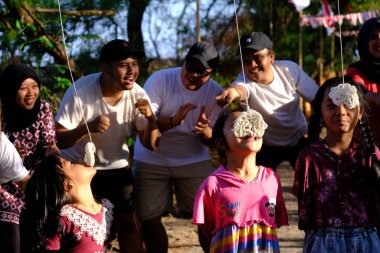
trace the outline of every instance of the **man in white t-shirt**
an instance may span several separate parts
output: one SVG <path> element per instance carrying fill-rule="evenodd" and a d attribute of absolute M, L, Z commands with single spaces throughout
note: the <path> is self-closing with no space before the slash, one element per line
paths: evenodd
<path fill-rule="evenodd" d="M 138 252 L 139 238 L 135 225 L 133 200 L 132 195 L 132 176 L 130 167 L 128 163 L 129 151 L 126 141 L 128 137 L 134 136 L 136 131 L 145 148 L 155 151 L 160 133 L 156 124 L 156 120 L 151 108 L 149 98 L 144 90 L 135 82 L 139 73 L 138 60 L 145 54 L 141 51 L 136 51 L 124 40 L 117 39 L 107 43 L 102 49 L 100 53 L 101 73 L 92 74 L 81 78 L 71 87 L 65 93 L 56 116 L 58 145 L 61 149 L 61 156 L 71 161 L 83 161 L 85 154 L 85 145 L 92 140 L 96 147 L 94 167 L 98 170 L 92 181 L 92 189 L 95 195 L 109 199 L 114 205 L 115 221 L 119 244 L 121 252 Z M 86 125 L 84 119 L 88 124 L 88 130 Z"/>
<path fill-rule="evenodd" d="M 281 162 L 287 160 L 294 167 L 299 151 L 306 145 L 307 123 L 306 119 L 300 107 L 300 97 L 302 97 L 307 101 L 312 101 L 318 89 L 316 82 L 311 78 L 294 62 L 285 60 L 279 61 L 275 60 L 275 54 L 272 41 L 263 33 L 259 32 L 254 32 L 242 37 L 240 43 L 242 48 L 243 68 L 244 72 L 239 74 L 237 78 L 230 87 L 224 90 L 216 99 L 222 107 L 234 101 L 246 101 L 245 105 L 259 112 L 263 117 L 268 126 L 263 139 L 263 146 L 257 157 L 257 164 L 263 165 L 271 168 L 275 170 Z"/>
<path fill-rule="evenodd" d="M 192 214 L 195 194 L 202 181 L 214 170 L 208 151 L 207 143 L 212 137 L 212 127 L 221 109 L 215 101 L 215 96 L 223 90 L 211 77 L 219 61 L 219 55 L 215 46 L 207 42 L 198 42 L 191 47 L 182 66 L 158 71 L 152 74 L 143 86 L 152 101 L 152 108 L 157 118 L 158 125 L 162 134 L 159 147 L 153 152 L 143 148 L 139 138 L 136 142 L 133 169 L 132 167 L 138 212 L 141 220 L 145 244 L 149 253 L 155 253 L 168 252 L 168 240 L 166 232 L 161 220 L 162 215 L 173 209 L 172 199 L 174 190 L 179 210 L 182 217 L 191 218 Z"/>

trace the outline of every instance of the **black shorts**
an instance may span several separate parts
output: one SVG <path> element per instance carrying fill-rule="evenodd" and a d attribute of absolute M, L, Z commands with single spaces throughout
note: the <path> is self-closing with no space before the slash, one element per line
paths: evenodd
<path fill-rule="evenodd" d="M 126 167 L 121 169 L 103 170 L 98 170 L 93 179 L 91 183 L 91 187 L 94 195 L 100 198 L 105 198 L 111 201 L 111 203 L 115 206 L 114 211 L 116 213 L 130 213 L 134 211 L 133 189 L 132 184 L 132 173 L 130 167 Z"/>
<path fill-rule="evenodd" d="M 275 170 L 280 163 L 284 161 L 289 161 L 290 165 L 295 169 L 295 163 L 301 150 L 307 146 L 307 138 L 302 137 L 295 146 L 291 147 L 287 147 L 279 146 L 275 147 L 263 145 L 261 149 L 257 154 L 256 163 L 263 166 L 271 168 Z"/>

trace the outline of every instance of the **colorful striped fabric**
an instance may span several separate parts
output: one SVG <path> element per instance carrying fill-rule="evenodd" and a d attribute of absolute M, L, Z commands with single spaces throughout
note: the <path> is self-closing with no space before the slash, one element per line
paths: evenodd
<path fill-rule="evenodd" d="M 272 228 L 264 225 L 256 223 L 249 227 L 240 228 L 234 224 L 227 227 L 221 229 L 217 231 L 213 237 L 211 245 L 210 253 L 264 253 L 276 253 L 280 252 L 279 244 L 278 242 L 276 228 Z"/>

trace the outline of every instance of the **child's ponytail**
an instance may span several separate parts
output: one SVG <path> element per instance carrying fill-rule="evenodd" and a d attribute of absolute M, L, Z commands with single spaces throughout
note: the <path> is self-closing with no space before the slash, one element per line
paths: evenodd
<path fill-rule="evenodd" d="M 359 127 L 361 138 L 362 145 L 363 149 L 363 163 L 365 167 L 370 169 L 370 173 L 369 177 L 376 180 L 377 182 L 380 178 L 380 163 L 375 153 L 376 152 L 372 134 L 371 130 L 368 123 L 368 119 L 367 117 L 363 117 L 361 121 L 359 123 Z"/>

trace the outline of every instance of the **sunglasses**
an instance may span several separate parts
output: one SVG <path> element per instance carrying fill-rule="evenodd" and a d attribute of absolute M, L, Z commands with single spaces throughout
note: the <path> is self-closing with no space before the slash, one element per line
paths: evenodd
<path fill-rule="evenodd" d="M 207 70 L 202 70 L 198 68 L 189 62 L 187 60 L 185 66 L 187 71 L 188 71 L 194 75 L 199 78 L 204 78 L 210 75 L 211 75 L 212 72 L 208 72 Z"/>

